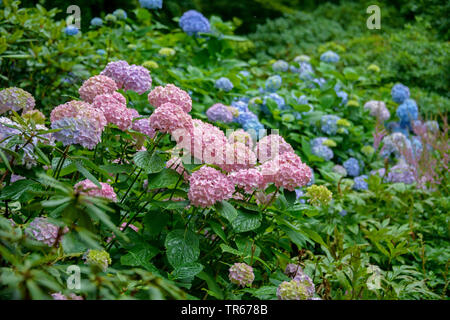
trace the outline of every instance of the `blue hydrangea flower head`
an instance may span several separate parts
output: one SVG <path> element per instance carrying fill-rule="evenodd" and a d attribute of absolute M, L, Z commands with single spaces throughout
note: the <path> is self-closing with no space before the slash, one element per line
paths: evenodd
<path fill-rule="evenodd" d="M 338 62 L 340 58 L 338 54 L 333 51 L 330 50 L 325 52 L 320 56 L 320 60 L 324 62 L 332 63 L 336 63 Z"/>
<path fill-rule="evenodd" d="M 321 131 L 329 135 L 335 135 L 337 132 L 338 127 L 337 125 L 337 121 L 341 118 L 335 115 L 326 115 L 321 118 Z"/>
<path fill-rule="evenodd" d="M 95 26 L 97 26 L 98 27 L 103 25 L 103 21 L 102 19 L 98 17 L 94 17 L 90 22 L 90 25 Z"/>
<path fill-rule="evenodd" d="M 304 191 L 300 188 L 296 188 L 298 189 L 295 189 L 296 196 L 296 200 L 301 203 L 304 204 L 306 203 L 305 199 L 301 198 L 305 196 Z"/>
<path fill-rule="evenodd" d="M 321 88 L 326 82 L 327 81 L 323 78 L 315 78 L 311 80 L 311 81 L 308 85 L 309 88 L 313 89 L 318 87 Z"/>
<path fill-rule="evenodd" d="M 340 105 L 346 105 L 348 101 L 348 94 L 344 91 L 340 90 L 341 86 L 338 84 L 336 84 L 334 88 L 335 91 L 337 96 L 341 98 L 341 102 Z"/>
<path fill-rule="evenodd" d="M 97 52 L 97 54 L 101 55 L 105 55 L 106 53 L 107 52 L 103 49 L 99 49 L 95 52 Z"/>
<path fill-rule="evenodd" d="M 238 108 L 239 113 L 245 112 L 249 112 L 248 105 L 247 103 L 241 100 L 237 100 L 232 102 L 231 106 L 236 108 L 237 110 Z"/>
<path fill-rule="evenodd" d="M 279 60 L 272 64 L 272 70 L 275 72 L 286 72 L 288 70 L 289 66 L 289 65 L 286 61 L 282 60 Z"/>
<path fill-rule="evenodd" d="M 161 0 L 139 0 L 139 2 L 142 8 L 151 9 L 161 9 L 163 1 Z"/>
<path fill-rule="evenodd" d="M 400 83 L 398 83 L 392 87 L 391 92 L 392 100 L 397 103 L 402 103 L 407 99 L 409 99 L 410 95 L 410 91 L 408 87 Z"/>
<path fill-rule="evenodd" d="M 69 26 L 64 29 L 65 34 L 71 36 L 78 34 L 79 31 L 78 28 L 77 28 L 73 26 Z"/>
<path fill-rule="evenodd" d="M 246 78 L 248 78 L 250 76 L 250 72 L 246 71 L 247 70 L 243 70 L 239 72 L 239 74 Z"/>
<path fill-rule="evenodd" d="M 331 160 L 333 158 L 334 154 L 331 148 L 330 148 L 322 143 L 327 140 L 329 139 L 325 137 L 320 137 L 313 139 L 311 142 L 311 150 L 313 154 L 326 160 L 327 161 Z"/>
<path fill-rule="evenodd" d="M 346 210 L 342 210 L 339 212 L 339 216 L 340 215 L 343 217 L 347 215 L 347 211 Z"/>
<path fill-rule="evenodd" d="M 123 20 L 127 19 L 127 15 L 126 11 L 125 11 L 122 9 L 116 9 L 113 13 L 113 15 L 117 18 L 121 20 Z"/>
<path fill-rule="evenodd" d="M 263 125 L 257 119 L 255 120 L 245 122 L 242 126 L 243 129 L 250 134 L 253 140 L 253 141 L 257 141 L 265 135 L 265 129 Z"/>
<path fill-rule="evenodd" d="M 415 136 L 413 136 L 410 138 L 412 150 L 412 155 L 415 157 L 419 157 L 423 150 L 423 145 L 419 137 Z"/>
<path fill-rule="evenodd" d="M 228 78 L 224 77 L 220 77 L 215 83 L 215 87 L 220 90 L 227 92 L 231 91 L 233 89 L 233 85 L 231 81 Z"/>
<path fill-rule="evenodd" d="M 190 36 L 196 34 L 200 32 L 205 33 L 210 33 L 211 29 L 209 20 L 204 17 L 200 12 L 193 10 L 189 10 L 183 14 L 179 21 L 179 25 L 183 30 L 185 32 Z"/>
<path fill-rule="evenodd" d="M 249 111 L 245 112 L 239 112 L 239 116 L 233 120 L 236 122 L 242 126 L 243 126 L 248 122 L 260 121 L 258 119 L 258 117 L 252 112 Z"/>
<path fill-rule="evenodd" d="M 299 73 L 300 75 L 300 79 L 305 80 L 310 80 L 313 78 L 314 72 L 312 67 L 310 63 L 308 62 L 297 62 L 299 63 L 299 67 L 298 68 L 295 66 L 290 66 L 290 71 L 295 73 Z"/>
<path fill-rule="evenodd" d="M 407 127 L 412 130 L 412 121 L 417 120 L 418 118 L 418 107 L 416 102 L 412 99 L 407 99 L 400 104 L 396 111 L 396 113 L 400 120 L 400 125 L 403 127 Z"/>
<path fill-rule="evenodd" d="M 273 75 L 267 79 L 265 83 L 265 87 L 266 91 L 270 92 L 274 92 L 278 90 L 281 86 L 282 82 L 282 80 L 281 76 L 277 75 Z"/>
<path fill-rule="evenodd" d="M 367 181 L 368 177 L 367 175 L 362 175 L 354 178 L 354 182 L 353 189 L 357 191 L 366 190 L 368 189 L 368 185 Z"/>
<path fill-rule="evenodd" d="M 351 157 L 343 163 L 343 165 L 347 172 L 349 176 L 353 176 L 354 177 L 358 176 L 360 172 L 360 168 L 358 160 L 352 157 Z"/>

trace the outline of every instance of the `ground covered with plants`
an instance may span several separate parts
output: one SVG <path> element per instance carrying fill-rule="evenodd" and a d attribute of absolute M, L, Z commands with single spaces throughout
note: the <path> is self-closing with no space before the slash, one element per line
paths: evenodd
<path fill-rule="evenodd" d="M 185 11 L 168 23 L 161 13 L 163 0 L 139 1 L 128 11 L 118 8 L 94 18 L 81 30 L 56 17 L 67 8 L 47 9 L 40 5 L 25 8 L 17 1 L 0 1 L 0 298 L 5 299 L 53 299 L 76 300 L 107 299 L 250 299 L 275 300 L 386 299 L 447 299 L 449 257 L 449 152 L 447 116 L 449 108 L 449 36 L 425 17 L 404 25 L 392 18 L 384 31 L 366 30 L 364 5 L 320 5 L 315 11 L 291 13 L 257 26 L 250 35 L 235 34 L 243 20 L 226 20 L 194 10 Z M 386 8 L 387 18 L 394 16 L 395 8 Z M 346 12 L 361 17 L 348 22 Z"/>

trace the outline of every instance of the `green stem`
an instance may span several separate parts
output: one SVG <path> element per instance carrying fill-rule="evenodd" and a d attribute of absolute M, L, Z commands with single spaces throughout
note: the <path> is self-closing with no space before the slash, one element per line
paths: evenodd
<path fill-rule="evenodd" d="M 267 208 L 272 202 L 277 194 L 279 190 L 279 187 L 278 187 L 267 204 L 266 204 L 262 210 L 264 212 Z"/>
<path fill-rule="evenodd" d="M 137 174 L 131 185 L 130 185 L 125 194 L 121 200 L 120 203 L 124 203 L 123 202 L 127 196 L 129 192 L 138 178 L 141 173 L 143 169 L 141 168 Z"/>

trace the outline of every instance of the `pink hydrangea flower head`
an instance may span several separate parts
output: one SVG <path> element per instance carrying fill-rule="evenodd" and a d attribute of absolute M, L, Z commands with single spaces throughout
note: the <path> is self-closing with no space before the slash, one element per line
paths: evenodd
<path fill-rule="evenodd" d="M 122 88 L 126 78 L 127 78 L 129 65 L 126 61 L 122 60 L 118 61 L 108 63 L 104 69 L 100 74 L 108 77 L 114 80 L 117 84 L 119 88 Z"/>
<path fill-rule="evenodd" d="M 175 104 L 179 106 L 187 113 L 191 111 L 192 107 L 192 100 L 188 93 L 172 84 L 168 84 L 164 87 L 158 86 L 151 91 L 148 96 L 149 103 L 156 108 L 158 108 L 164 104 L 168 102 Z"/>
<path fill-rule="evenodd" d="M 117 200 L 117 196 L 113 189 L 110 185 L 106 183 L 100 182 L 101 188 L 97 186 L 91 181 L 87 179 L 86 179 L 82 181 L 81 181 L 76 184 L 75 183 L 74 189 L 75 191 L 92 197 L 99 197 L 108 199 L 114 202 L 118 201 Z"/>
<path fill-rule="evenodd" d="M 126 105 L 126 99 L 121 93 L 117 92 L 113 92 L 112 95 L 119 103 Z"/>
<path fill-rule="evenodd" d="M 256 145 L 256 153 L 258 158 L 261 163 L 263 163 L 287 152 L 293 153 L 294 151 L 291 145 L 286 142 L 283 137 L 277 134 L 272 134 L 262 138 Z"/>
<path fill-rule="evenodd" d="M 202 162 L 211 164 L 223 162 L 223 156 L 227 140 L 222 130 L 210 124 L 197 119 L 192 120 L 193 130 L 186 135 L 183 131 L 175 137 L 179 148 L 188 152 L 193 156 Z"/>
<path fill-rule="evenodd" d="M 155 131 L 150 125 L 150 123 L 149 118 L 143 118 L 141 119 L 133 120 L 132 127 L 132 129 L 146 135 L 150 138 L 152 138 L 154 137 L 156 132 Z M 135 118 L 134 116 L 133 119 Z"/>
<path fill-rule="evenodd" d="M 107 123 L 106 119 L 102 111 L 95 108 L 90 104 L 82 101 L 73 100 L 58 106 L 53 109 L 51 113 L 50 118 L 51 122 L 65 118 L 74 118 L 78 119 L 85 118 L 91 119 L 92 122 L 95 123 L 98 130 L 102 131 Z"/>
<path fill-rule="evenodd" d="M 53 300 L 84 300 L 82 296 L 79 296 L 73 293 L 72 293 L 68 296 L 63 295 L 61 292 L 57 292 L 50 295 L 52 296 Z"/>
<path fill-rule="evenodd" d="M 291 152 L 285 152 L 279 156 L 262 164 L 260 167 L 264 183 L 274 183 L 276 187 L 282 187 L 290 191 L 294 191 L 295 188 L 304 186 L 311 180 L 312 172 L 310 168 L 305 164 L 301 160 L 297 155 Z"/>
<path fill-rule="evenodd" d="M 61 235 L 68 232 L 68 229 L 66 228 L 63 229 L 60 235 L 60 227 L 49 222 L 47 218 L 43 217 L 37 217 L 30 223 L 26 230 L 28 235 L 29 235 L 35 240 L 46 244 L 51 247 L 55 245 L 56 241 L 61 241 Z"/>
<path fill-rule="evenodd" d="M 239 142 L 231 144 L 227 144 L 225 145 L 223 161 L 221 163 L 217 163 L 221 168 L 227 172 L 237 171 L 237 170 L 250 168 L 256 166 L 256 156 L 253 151 L 244 144 Z"/>
<path fill-rule="evenodd" d="M 378 118 L 382 121 L 387 121 L 390 117 L 390 113 L 385 104 L 383 101 L 378 101 L 373 100 L 366 102 L 364 106 L 364 109 L 368 109 L 370 111 L 370 115 L 374 117 Z"/>
<path fill-rule="evenodd" d="M 235 189 L 233 184 L 229 178 L 219 171 L 210 167 L 204 166 L 192 173 L 191 177 L 189 179 L 190 187 L 188 193 L 188 197 L 192 205 L 200 207 L 208 207 L 213 205 L 217 202 L 230 199 Z"/>
<path fill-rule="evenodd" d="M 98 75 L 90 78 L 85 81 L 79 89 L 79 93 L 82 100 L 92 103 L 97 95 L 106 94 L 111 94 L 118 89 L 116 82 L 112 79 L 106 76 L 102 75 Z"/>
<path fill-rule="evenodd" d="M 121 103 L 114 95 L 110 94 L 102 94 L 95 97 L 92 105 L 96 108 L 102 111 L 105 117 L 108 122 L 116 125 L 122 130 L 124 131 L 131 127 L 132 123 L 133 115 L 133 109 L 128 109 L 125 104 Z"/>
<path fill-rule="evenodd" d="M 244 189 L 245 192 L 251 194 L 255 190 L 262 187 L 263 181 L 263 177 L 260 171 L 254 168 L 248 169 L 242 169 L 235 172 L 230 173 L 228 176 L 235 185 Z"/>
<path fill-rule="evenodd" d="M 134 91 L 139 94 L 142 94 L 151 89 L 152 79 L 149 70 L 144 67 L 135 65 L 131 65 L 128 69 L 126 78 L 124 79 L 123 88 L 125 90 L 130 90 Z"/>
<path fill-rule="evenodd" d="M 162 105 L 155 110 L 149 118 L 150 126 L 156 130 L 163 132 L 172 134 L 178 131 L 179 135 L 175 136 L 183 136 L 187 135 L 192 131 L 193 127 L 192 121 L 192 117 L 188 114 L 179 106 L 169 102 Z"/>
<path fill-rule="evenodd" d="M 243 287 L 251 285 L 255 278 L 252 267 L 244 263 L 235 263 L 229 270 L 229 278 L 231 282 L 238 285 Z"/>
<path fill-rule="evenodd" d="M 233 143 L 237 142 L 244 143 L 247 147 L 252 148 L 253 148 L 253 140 L 250 134 L 245 131 L 242 129 L 237 129 L 239 130 L 234 130 L 228 137 L 228 142 L 232 144 Z"/>

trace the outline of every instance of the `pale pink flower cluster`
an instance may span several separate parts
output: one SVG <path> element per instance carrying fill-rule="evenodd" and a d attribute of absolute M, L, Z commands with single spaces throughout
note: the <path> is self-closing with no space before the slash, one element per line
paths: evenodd
<path fill-rule="evenodd" d="M 107 76 L 102 75 L 98 75 L 90 78 L 85 81 L 79 89 L 79 93 L 82 100 L 92 103 L 97 95 L 106 94 L 111 94 L 116 91 L 118 87 L 115 81 Z"/>
<path fill-rule="evenodd" d="M 245 169 L 253 167 L 256 165 L 256 156 L 254 152 L 244 144 L 239 142 L 231 144 L 226 143 L 223 153 L 224 154 L 221 163 L 217 163 L 224 171 L 229 172 L 236 171 L 241 169 Z"/>
<path fill-rule="evenodd" d="M 204 166 L 192 173 L 191 177 L 189 179 L 190 186 L 188 194 L 188 197 L 192 205 L 200 207 L 208 207 L 218 202 L 229 199 L 231 198 L 235 188 L 231 180 L 225 175 L 219 171 L 210 167 Z"/>
<path fill-rule="evenodd" d="M 150 104 L 156 108 L 158 108 L 164 104 L 169 102 L 179 106 L 187 113 L 191 111 L 192 107 L 192 100 L 188 93 L 172 84 L 168 84 L 164 87 L 158 86 L 151 91 L 148 96 L 148 100 Z"/>
<path fill-rule="evenodd" d="M 82 194 L 84 194 L 93 197 L 99 197 L 108 199 L 115 202 L 117 201 L 117 196 L 113 189 L 110 185 L 106 183 L 100 182 L 101 187 L 103 188 L 98 188 L 93 182 L 87 179 L 86 179 L 75 184 L 74 189 L 76 191 Z"/>
<path fill-rule="evenodd" d="M 79 296 L 73 293 L 69 293 L 71 294 L 68 296 L 63 295 L 61 292 L 57 292 L 52 294 L 51 295 L 53 299 L 54 300 L 84 300 L 82 296 Z"/>
<path fill-rule="evenodd" d="M 249 194 L 258 189 L 263 187 L 263 176 L 260 171 L 254 168 L 248 169 L 242 169 L 235 172 L 231 172 L 228 176 L 235 185 L 244 189 L 245 192 Z"/>
<path fill-rule="evenodd" d="M 304 186 L 311 180 L 312 172 L 308 166 L 302 162 L 299 156 L 291 152 L 286 152 L 264 163 L 260 166 L 263 177 L 263 182 L 267 184 L 270 183 L 274 183 L 276 187 L 282 187 L 290 191 L 294 191 L 295 188 Z"/>
<path fill-rule="evenodd" d="M 136 111 L 132 109 L 127 108 L 124 96 L 116 92 L 112 94 L 102 94 L 95 97 L 92 105 L 96 108 L 102 111 L 108 123 L 116 124 L 122 131 L 124 131 L 131 127 L 133 118 Z"/>
<path fill-rule="evenodd" d="M 100 110 L 96 110 L 91 104 L 81 101 L 72 100 L 64 104 L 58 106 L 53 109 L 51 113 L 50 118 L 51 122 L 53 122 L 65 118 L 74 118 L 79 119 L 84 118 L 89 119 L 96 124 L 96 126 L 99 131 L 103 131 L 104 128 L 107 123 L 104 114 Z"/>
<path fill-rule="evenodd" d="M 293 153 L 294 151 L 291 145 L 286 142 L 283 137 L 277 134 L 272 134 L 262 138 L 256 145 L 255 151 L 258 158 L 261 163 L 268 161 L 275 158 L 275 157 L 283 154 L 288 152 Z"/>
<path fill-rule="evenodd" d="M 227 140 L 222 130 L 210 124 L 197 119 L 192 120 L 193 130 L 189 131 L 183 130 L 178 131 L 174 137 L 178 144 L 179 148 L 186 151 L 203 163 L 215 164 L 218 163 L 223 162 L 223 154 Z"/>
<path fill-rule="evenodd" d="M 175 133 L 175 131 L 179 130 L 185 134 L 189 132 L 193 129 L 192 124 L 192 119 L 190 115 L 185 112 L 181 107 L 169 102 L 162 105 L 155 110 L 149 118 L 150 126 L 156 130 L 166 133 Z"/>

